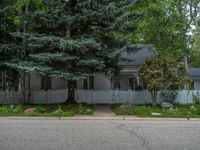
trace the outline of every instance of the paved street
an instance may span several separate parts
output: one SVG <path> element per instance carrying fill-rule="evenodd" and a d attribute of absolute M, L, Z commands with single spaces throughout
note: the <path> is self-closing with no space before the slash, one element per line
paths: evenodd
<path fill-rule="evenodd" d="M 200 121 L 143 121 L 97 120 L 27 120 L 12 120 L 0 119 L 0 150 L 200 150 Z"/>

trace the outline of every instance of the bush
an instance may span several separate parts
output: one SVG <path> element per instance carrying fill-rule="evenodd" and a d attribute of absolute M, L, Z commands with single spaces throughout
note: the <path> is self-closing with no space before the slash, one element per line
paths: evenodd
<path fill-rule="evenodd" d="M 22 113 L 23 111 L 23 109 L 21 105 L 9 105 L 11 106 L 7 105 L 9 106 L 4 106 L 0 107 L 0 113 L 4 114 L 9 113 Z"/>
<path fill-rule="evenodd" d="M 129 104 L 130 103 L 126 103 L 122 105 L 121 104 L 120 108 L 123 113 L 124 114 L 128 115 L 132 115 L 136 113 L 133 112 L 133 105 Z"/>
<path fill-rule="evenodd" d="M 58 105 L 58 109 L 56 111 L 52 112 L 53 115 L 61 117 L 62 116 L 72 116 L 75 114 L 72 112 L 64 112 L 66 111 L 62 110 L 61 105 Z"/>
<path fill-rule="evenodd" d="M 143 89 L 144 88 L 140 85 L 136 87 L 135 90 L 138 91 L 142 91 Z"/>
<path fill-rule="evenodd" d="M 178 94 L 178 92 L 173 90 L 174 91 L 170 90 L 163 90 L 163 92 L 162 90 L 160 94 L 163 99 L 164 97 L 164 101 L 174 104 L 177 96 Z"/>
<path fill-rule="evenodd" d="M 192 94 L 193 99 L 193 103 L 196 104 L 200 104 L 200 93 L 198 91 L 197 94 L 192 93 L 194 94 Z"/>
<path fill-rule="evenodd" d="M 47 111 L 44 107 L 40 106 L 39 106 L 36 108 L 38 113 L 45 113 Z"/>
<path fill-rule="evenodd" d="M 0 109 L 0 113 L 10 113 L 10 109 L 9 108 L 5 106 L 1 106 Z"/>

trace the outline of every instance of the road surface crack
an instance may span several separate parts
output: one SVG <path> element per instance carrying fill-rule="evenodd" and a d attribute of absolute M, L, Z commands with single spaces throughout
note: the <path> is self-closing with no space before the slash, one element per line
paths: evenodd
<path fill-rule="evenodd" d="M 127 129 L 126 127 L 125 129 L 125 124 L 119 124 L 118 122 L 116 127 L 115 125 L 116 128 L 122 131 L 128 132 L 131 136 L 135 136 L 136 137 L 141 141 L 141 145 L 143 146 L 148 150 L 152 150 L 149 146 L 149 142 L 145 139 L 146 138 L 142 136 L 137 133 L 136 131 Z"/>

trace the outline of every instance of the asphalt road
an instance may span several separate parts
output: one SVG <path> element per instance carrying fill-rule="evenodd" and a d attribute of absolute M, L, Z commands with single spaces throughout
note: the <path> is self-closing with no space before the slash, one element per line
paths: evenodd
<path fill-rule="evenodd" d="M 102 120 L 31 120 L 12 120 L 0 119 L 0 150 L 200 150 L 200 121 L 138 121 Z"/>

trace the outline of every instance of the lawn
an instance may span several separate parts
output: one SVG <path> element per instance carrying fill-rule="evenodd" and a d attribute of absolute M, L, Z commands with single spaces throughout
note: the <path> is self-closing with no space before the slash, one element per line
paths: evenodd
<path fill-rule="evenodd" d="M 25 104 L 27 105 L 0 105 L 0 116 L 47 116 L 64 117 L 68 117 L 73 116 L 78 114 L 83 115 L 92 115 L 94 111 L 94 107 L 90 105 L 86 104 L 57 104 L 35 105 L 31 105 Z M 33 108 L 36 110 L 32 113 L 26 113 L 23 111 L 29 108 Z"/>
<path fill-rule="evenodd" d="M 119 104 L 113 104 L 111 108 L 112 108 L 113 112 L 114 112 L 118 115 L 135 115 L 139 117 L 157 117 L 182 118 L 200 118 L 200 104 L 196 105 L 198 104 L 192 105 L 193 104 L 187 105 L 177 105 L 173 108 L 162 108 L 159 106 L 153 108 L 149 105 L 141 106 L 137 105 L 133 105 L 123 104 L 125 105 Z M 154 115 L 156 114 L 160 113 L 159 114 L 161 115 Z"/>

